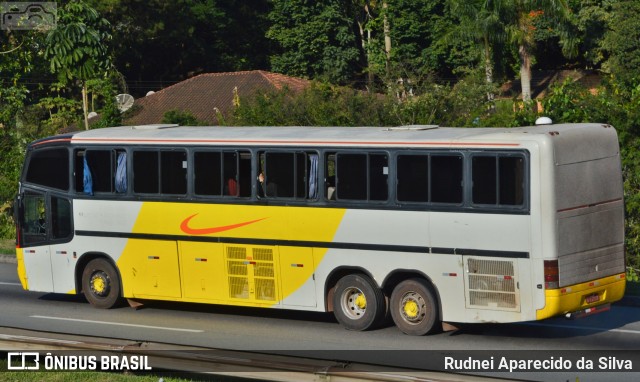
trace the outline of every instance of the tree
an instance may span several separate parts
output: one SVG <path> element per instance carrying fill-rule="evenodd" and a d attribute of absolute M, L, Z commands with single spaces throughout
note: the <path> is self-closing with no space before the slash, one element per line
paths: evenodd
<path fill-rule="evenodd" d="M 618 81 L 627 89 L 634 89 L 640 81 L 640 3 L 637 1 L 622 1 L 613 5 L 611 20 L 609 24 L 609 29 L 604 39 L 604 47 L 611 57 L 606 61 L 605 67 L 614 77 Z"/>
<path fill-rule="evenodd" d="M 294 76 L 309 78 L 323 78 L 335 83 L 344 84 L 353 79 L 355 69 L 359 66 L 360 54 L 357 43 L 354 26 L 354 17 L 348 13 L 352 8 L 342 0 L 329 0 L 320 2 L 301 0 L 273 0 L 273 8 L 269 14 L 269 20 L 273 23 L 267 32 L 267 37 L 273 40 L 278 45 L 279 51 L 271 56 L 271 66 L 274 71 Z"/>
<path fill-rule="evenodd" d="M 112 23 L 114 64 L 127 79 L 132 95 L 143 95 L 150 90 L 155 90 L 199 73 L 259 69 L 268 69 L 269 56 L 272 45 L 265 35 L 268 25 L 269 0 L 253 0 L 249 2 L 241 0 L 183 0 L 177 1 L 155 0 L 87 0 Z"/>
<path fill-rule="evenodd" d="M 85 128 L 88 129 L 88 98 L 86 82 L 91 79 L 105 76 L 108 70 L 112 67 L 111 60 L 108 54 L 106 42 L 112 37 L 107 30 L 109 22 L 100 16 L 97 11 L 81 1 L 74 1 L 59 9 L 57 27 L 49 32 L 46 39 L 45 57 L 50 59 L 50 68 L 52 73 L 56 73 L 60 82 L 66 84 L 71 81 L 78 80 L 81 84 Z"/>
<path fill-rule="evenodd" d="M 495 2 L 494 6 L 502 8 L 509 41 L 517 47 L 520 61 L 520 75 L 523 101 L 527 102 L 531 100 L 531 67 L 533 63 L 535 44 L 535 32 L 536 28 L 534 24 L 537 18 L 542 17 L 546 18 L 552 26 L 558 29 L 563 47 L 563 52 L 568 55 L 572 54 L 575 47 L 575 41 L 566 32 L 563 28 L 569 21 L 569 8 L 565 0 L 539 0 L 535 1 L 525 0 L 501 0 Z"/>
<path fill-rule="evenodd" d="M 574 53 L 575 41 L 569 32 L 570 10 L 565 0 L 472 0 L 468 1 L 458 0 L 449 0 L 452 12 L 460 18 L 460 25 L 456 26 L 456 33 L 473 40 L 483 49 L 483 57 L 487 80 L 491 79 L 493 64 L 491 60 L 493 50 L 504 54 L 504 48 L 502 44 L 507 43 L 517 49 L 519 59 L 520 73 L 523 100 L 527 102 L 531 100 L 531 68 L 533 64 L 536 44 L 536 26 L 540 19 L 544 18 L 549 28 L 554 29 L 559 36 L 564 53 L 569 56 Z"/>
<path fill-rule="evenodd" d="M 500 14 L 500 9 L 492 6 L 493 2 L 486 0 L 448 0 L 449 6 L 452 13 L 456 14 L 461 23 L 453 24 L 453 30 L 447 35 L 447 39 L 455 39 L 460 38 L 473 41 L 481 53 L 485 75 L 485 80 L 487 84 L 492 84 L 494 80 L 494 53 L 498 47 L 502 47 L 506 40 L 505 26 Z M 487 99 L 490 103 L 494 98 L 494 94 L 491 92 L 487 94 Z"/>

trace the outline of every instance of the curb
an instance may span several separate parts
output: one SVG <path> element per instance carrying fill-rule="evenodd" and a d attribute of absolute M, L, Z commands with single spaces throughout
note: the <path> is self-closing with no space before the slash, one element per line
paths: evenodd
<path fill-rule="evenodd" d="M 17 261 L 15 256 L 9 255 L 4 255 L 0 254 L 0 263 L 4 263 L 17 264 Z"/>

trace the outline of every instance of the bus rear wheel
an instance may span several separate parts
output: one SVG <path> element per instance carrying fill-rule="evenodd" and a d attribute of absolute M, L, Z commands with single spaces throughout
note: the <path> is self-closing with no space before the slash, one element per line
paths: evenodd
<path fill-rule="evenodd" d="M 344 327 L 349 330 L 362 331 L 372 329 L 379 325 L 384 318 L 386 311 L 386 305 L 385 298 L 383 293 L 368 276 L 360 274 L 346 275 L 338 281 L 336 285 L 333 297 L 333 302 L 334 314 L 338 322 Z"/>
<path fill-rule="evenodd" d="M 404 333 L 410 335 L 424 335 L 435 331 L 437 326 L 438 310 L 435 295 L 428 283 L 420 279 L 409 279 L 402 282 L 395 287 L 391 295 L 390 306 L 391 314 L 394 322 L 399 329 Z"/>
<path fill-rule="evenodd" d="M 99 258 L 90 261 L 84 269 L 82 276 L 82 287 L 85 297 L 90 304 L 98 308 L 109 309 L 117 305 L 120 301 L 120 284 L 118 275 L 115 269 L 107 260 Z"/>

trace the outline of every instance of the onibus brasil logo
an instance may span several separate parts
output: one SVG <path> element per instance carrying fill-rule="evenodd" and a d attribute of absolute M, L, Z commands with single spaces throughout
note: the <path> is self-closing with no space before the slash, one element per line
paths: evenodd
<path fill-rule="evenodd" d="M 149 364 L 148 356 L 140 355 L 63 355 L 48 353 L 42 355 L 37 352 L 7 352 L 7 370 L 33 370 L 64 371 L 87 370 L 110 371 L 131 371 L 152 370 Z"/>

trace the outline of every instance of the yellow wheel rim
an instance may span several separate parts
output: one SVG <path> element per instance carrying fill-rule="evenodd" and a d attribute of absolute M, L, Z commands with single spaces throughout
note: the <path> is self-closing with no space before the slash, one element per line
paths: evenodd
<path fill-rule="evenodd" d="M 97 272 L 93 274 L 90 280 L 90 287 L 91 291 L 94 295 L 102 297 L 107 295 L 110 291 L 109 278 L 104 272 Z"/>
<path fill-rule="evenodd" d="M 358 308 L 363 309 L 367 308 L 366 307 L 366 299 L 363 293 L 359 294 L 355 300 L 355 304 Z"/>
<path fill-rule="evenodd" d="M 356 287 L 351 287 L 346 289 L 341 293 L 340 302 L 340 308 L 345 315 L 350 319 L 356 320 L 362 318 L 366 312 L 367 306 L 367 301 L 365 295 L 362 290 Z"/>
<path fill-rule="evenodd" d="M 418 304 L 414 301 L 412 300 L 408 300 L 410 301 L 406 301 L 403 308 L 406 316 L 410 318 L 414 318 L 418 316 L 419 310 Z"/>
<path fill-rule="evenodd" d="M 427 314 L 428 313 L 426 304 L 424 298 L 419 293 L 412 291 L 405 293 L 400 302 L 397 306 L 400 313 L 404 320 L 411 324 L 418 324 L 423 321 Z"/>
<path fill-rule="evenodd" d="M 104 292 L 105 288 L 105 282 L 102 278 L 98 277 L 97 277 L 92 280 L 92 287 L 97 293 L 101 293 Z"/>

